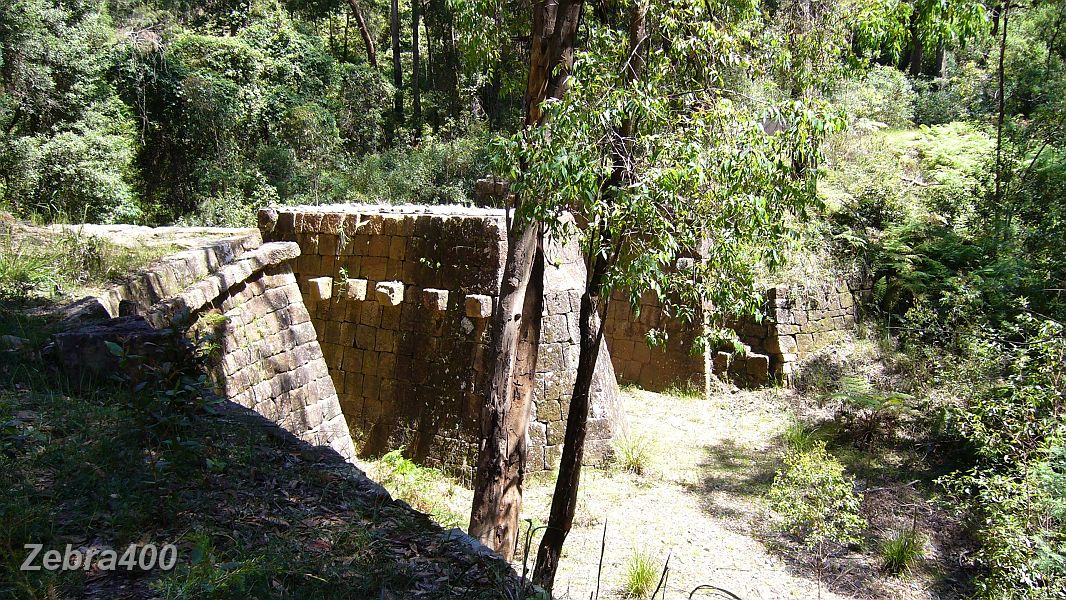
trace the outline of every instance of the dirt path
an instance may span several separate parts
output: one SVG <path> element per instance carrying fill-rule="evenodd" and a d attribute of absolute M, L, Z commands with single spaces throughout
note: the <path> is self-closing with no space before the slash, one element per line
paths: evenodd
<path fill-rule="evenodd" d="M 815 571 L 769 531 L 770 516 L 763 502 L 783 450 L 782 434 L 793 420 L 791 409 L 798 401 L 795 392 L 772 389 L 724 392 L 709 399 L 680 397 L 627 388 L 623 394 L 632 436 L 651 445 L 644 475 L 639 475 L 616 468 L 584 470 L 575 525 L 565 544 L 555 591 L 559 598 L 588 599 L 594 592 L 605 524 L 607 531 L 599 598 L 623 598 L 628 563 L 636 552 L 655 557 L 657 574 L 668 554 L 670 558 L 666 600 L 687 598 L 696 586 L 707 584 L 723 588 L 744 599 L 839 599 L 878 598 L 918 600 L 953 597 L 936 593 L 928 573 L 901 578 L 881 574 L 872 550 L 837 558 L 819 586 Z M 547 520 L 554 483 L 553 474 L 541 474 L 528 480 L 522 516 L 539 526 Z M 452 485 L 445 502 L 456 515 L 469 514 L 470 491 Z M 533 538 L 530 553 L 535 556 L 539 535 Z M 521 552 L 514 563 L 520 573 L 523 567 Z M 693 598 L 723 598 L 699 592 Z M 879 519 L 869 516 L 872 528 Z"/>
<path fill-rule="evenodd" d="M 774 390 L 721 395 L 709 401 L 674 397 L 632 389 L 624 395 L 633 436 L 651 441 L 649 473 L 640 475 L 614 470 L 586 470 L 574 529 L 567 541 L 555 591 L 566 598 L 587 598 L 594 588 L 605 520 L 607 524 L 607 548 L 604 558 L 600 597 L 622 598 L 628 560 L 635 553 L 651 553 L 660 563 L 671 554 L 667 598 L 685 598 L 697 585 L 708 584 L 727 589 L 745 599 L 812 598 L 819 596 L 816 581 L 791 574 L 785 561 L 767 552 L 750 534 L 752 523 L 763 516 L 758 500 L 774 478 L 775 440 L 789 421 Z M 551 484 L 538 482 L 529 485 L 524 513 L 545 521 L 550 504 Z M 823 590 L 822 598 L 841 597 Z"/>

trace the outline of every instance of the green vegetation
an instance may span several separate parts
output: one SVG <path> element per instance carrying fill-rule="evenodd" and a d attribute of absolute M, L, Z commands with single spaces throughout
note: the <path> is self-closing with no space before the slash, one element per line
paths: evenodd
<path fill-rule="evenodd" d="M 924 543 L 922 536 L 913 529 L 905 529 L 895 533 L 883 543 L 880 550 L 883 566 L 886 571 L 896 574 L 900 574 L 908 572 L 922 559 L 924 551 L 923 547 Z"/>
<path fill-rule="evenodd" d="M 169 245 L 131 247 L 121 246 L 102 238 L 83 234 L 74 229 L 42 235 L 40 230 L 31 230 L 15 225 L 0 227 L 0 296 L 10 301 L 31 297 L 54 299 L 75 295 L 89 288 L 98 288 L 122 279 L 148 266 L 151 262 L 177 251 L 176 247 Z"/>
<path fill-rule="evenodd" d="M 810 365 L 799 382 L 824 412 L 799 415 L 783 436 L 785 461 L 770 496 L 791 531 L 818 548 L 861 539 L 850 474 L 878 485 L 907 473 L 921 499 L 941 498 L 969 525 L 978 597 L 1051 598 L 1066 595 L 1066 341 L 1066 138 L 1066 2 L 901 2 L 586 2 L 574 42 L 575 65 L 540 65 L 557 85 L 541 107 L 542 89 L 526 90 L 531 35 L 533 4 L 512 0 L 359 2 L 296 0 L 192 3 L 169 0 L 11 0 L 0 5 L 0 209 L 35 222 L 246 225 L 257 208 L 271 203 L 376 202 L 471 203 L 474 180 L 491 173 L 508 178 L 530 217 L 553 223 L 561 211 L 574 212 L 589 269 L 590 301 L 617 286 L 656 293 L 676 318 L 721 329 L 725 316 L 757 311 L 760 286 L 779 281 L 803 285 L 858 271 L 874 283 L 866 321 L 884 356 L 882 372 L 857 372 L 857 361 Z M 31 535 L 102 535 L 124 542 L 134 529 L 173 533 L 172 519 L 195 509 L 176 490 L 189 481 L 221 487 L 217 472 L 256 462 L 224 451 L 256 446 L 202 415 L 210 405 L 182 396 L 184 368 L 154 375 L 152 387 L 75 395 L 53 383 L 16 381 L 40 368 L 27 360 L 4 366 L 4 429 L 5 549 Z M 43 332 L 10 307 L 59 298 L 125 275 L 173 249 L 128 249 L 71 231 L 39 238 L 5 216 L 0 234 L 0 321 L 7 332 L 39 342 Z M 191 523 L 180 538 L 201 559 L 156 587 L 164 596 L 263 592 L 285 556 L 306 556 L 308 573 L 325 558 L 297 544 L 226 538 L 214 524 Z M 399 493 L 451 525 L 462 521 L 440 503 L 435 474 L 389 454 L 381 476 Z M 380 572 L 359 562 L 377 543 L 338 528 L 332 541 L 366 571 L 344 589 L 403 580 L 409 572 Z M 22 593 L 43 596 L 85 585 L 74 575 L 35 579 L 12 573 Z M 638 440 L 621 440 L 617 452 L 622 469 L 645 471 L 649 452 Z M 904 571 L 922 529 L 885 547 L 887 567 Z M 680 274 L 676 258 L 709 240 L 706 259 Z M 313 578 L 277 580 L 282 589 L 317 594 Z M 827 492 L 824 505 L 813 495 L 786 507 L 786 491 Z M 128 440 L 123 422 L 156 433 Z M 130 491 L 108 501 L 91 499 L 104 488 Z M 143 500 L 149 487 L 165 495 L 158 503 Z M 61 520 L 68 514 L 89 515 L 81 525 Z M 348 578 L 323 566 L 327 582 Z"/>
<path fill-rule="evenodd" d="M 654 455 L 653 441 L 643 436 L 637 435 L 628 435 L 613 440 L 613 463 L 623 471 L 629 472 L 638 475 L 643 475 L 647 473 Z"/>
<path fill-rule="evenodd" d="M 857 543 L 865 523 L 859 515 L 861 497 L 855 493 L 853 480 L 844 474 L 844 465 L 827 453 L 825 442 L 815 442 L 808 451 L 790 451 L 785 455 L 783 468 L 777 472 L 768 496 L 772 507 L 781 517 L 780 525 L 782 529 L 801 538 L 805 546 L 817 551 L 817 557 L 822 561 L 833 546 Z"/>
<path fill-rule="evenodd" d="M 626 598 L 646 599 L 653 592 L 659 576 L 660 566 L 657 560 L 651 554 L 641 551 L 634 551 L 625 562 L 625 582 L 623 588 L 623 593 Z"/>
<path fill-rule="evenodd" d="M 368 494 L 337 463 L 324 462 L 300 446 L 272 434 L 252 417 L 236 412 L 214 413 L 195 355 L 187 363 L 154 370 L 143 384 L 131 387 L 121 381 L 89 393 L 74 391 L 44 372 L 28 353 L 0 355 L 0 483 L 5 491 L 0 500 L 0 598 L 113 597 L 121 586 L 145 597 L 183 598 L 290 597 L 335 598 L 405 596 L 413 592 L 439 598 L 499 598 L 506 584 L 502 574 L 432 558 L 440 542 L 431 537 L 437 531 L 428 519 Z M 95 574 L 85 571 L 19 571 L 27 542 L 62 549 L 68 544 L 121 549 L 130 544 L 177 544 L 178 564 L 172 571 L 152 571 L 134 578 L 124 572 Z M 47 325 L 19 317 L 18 331 L 36 341 L 48 333 Z M 12 315 L 4 312 L 4 331 L 16 330 Z M 427 564 L 413 570 L 415 558 Z"/>
<path fill-rule="evenodd" d="M 463 525 L 464 517 L 451 509 L 447 503 L 448 496 L 454 493 L 456 484 L 439 470 L 418 465 L 403 456 L 403 448 L 386 453 L 378 460 L 373 474 L 375 479 L 389 490 L 394 497 L 406 501 L 414 508 L 432 516 L 435 521 L 445 527 L 457 527 Z"/>

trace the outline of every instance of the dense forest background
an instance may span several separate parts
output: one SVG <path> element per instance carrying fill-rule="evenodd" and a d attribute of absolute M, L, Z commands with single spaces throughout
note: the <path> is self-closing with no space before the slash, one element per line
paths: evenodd
<path fill-rule="evenodd" d="M 757 106 L 766 99 L 815 98 L 847 125 L 828 133 L 816 161 L 795 168 L 817 170 L 817 198 L 804 213 L 789 216 L 788 270 L 772 274 L 800 281 L 860 267 L 874 277 L 879 323 L 905 354 L 915 382 L 911 395 L 946 400 L 926 410 L 922 426 L 962 452 L 955 471 L 940 482 L 943 497 L 969 515 L 981 552 L 977 591 L 985 597 L 1057 597 L 1066 591 L 1066 344 L 1063 340 L 1066 296 L 1066 2 L 1014 2 L 783 0 L 716 5 L 725 14 L 742 5 L 752 13 L 728 41 L 739 55 L 759 52 L 757 76 L 729 80 L 736 103 Z M 211 0 L 12 0 L 0 4 L 0 206 L 17 217 L 42 222 L 250 225 L 258 208 L 272 203 L 382 202 L 471 203 L 474 182 L 499 164 L 499 140 L 522 126 L 531 11 L 527 0 Z M 585 21 L 611 24 L 624 2 L 590 2 Z M 586 54 L 596 51 L 595 27 L 580 31 Z"/>

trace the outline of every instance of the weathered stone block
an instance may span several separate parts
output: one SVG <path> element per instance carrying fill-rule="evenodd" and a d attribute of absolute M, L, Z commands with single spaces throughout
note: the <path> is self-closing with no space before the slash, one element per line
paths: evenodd
<path fill-rule="evenodd" d="M 432 288 L 427 288 L 422 291 L 422 301 L 425 308 L 435 312 L 442 312 L 447 310 L 449 294 L 448 290 Z"/>
<path fill-rule="evenodd" d="M 346 283 L 346 295 L 349 300 L 362 301 L 366 300 L 368 288 L 368 281 L 365 279 L 348 279 Z"/>
<path fill-rule="evenodd" d="M 307 279 L 307 292 L 308 296 L 313 303 L 329 300 L 332 296 L 332 287 L 333 281 L 332 277 L 315 277 Z"/>
<path fill-rule="evenodd" d="M 467 317 L 478 319 L 484 319 L 490 317 L 493 311 L 493 300 L 490 296 L 477 294 L 466 295 L 465 302 L 465 313 Z"/>
<path fill-rule="evenodd" d="M 775 354 L 794 353 L 797 349 L 795 336 L 785 334 L 783 335 L 773 335 L 767 338 L 766 345 L 766 349 L 770 352 Z"/>
<path fill-rule="evenodd" d="M 404 293 L 404 283 L 397 281 L 388 281 L 376 283 L 375 290 L 376 298 L 379 304 L 383 306 L 397 306 L 403 301 Z"/>
<path fill-rule="evenodd" d="M 400 329 L 401 315 L 401 306 L 383 306 L 381 309 L 381 321 L 380 327 L 384 330 L 390 330 L 395 331 Z"/>

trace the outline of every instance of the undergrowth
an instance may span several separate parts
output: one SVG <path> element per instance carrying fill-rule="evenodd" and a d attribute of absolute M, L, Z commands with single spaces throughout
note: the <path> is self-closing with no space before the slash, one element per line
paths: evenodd
<path fill-rule="evenodd" d="M 433 598 L 496 598 L 502 596 L 507 572 L 437 555 L 442 542 L 430 520 L 381 496 L 369 495 L 344 464 L 280 434 L 260 417 L 234 407 L 214 415 L 196 400 L 196 373 L 192 379 L 146 379 L 133 396 L 122 381 L 87 392 L 73 390 L 41 368 L 34 351 L 0 353 L 0 490 L 0 598 L 116 597 L 121 594 L 172 599 L 201 598 L 353 598 L 410 597 L 415 588 Z M 132 543 L 177 544 L 178 560 L 174 570 L 134 574 L 18 570 L 30 543 L 42 543 L 44 548 L 85 547 L 121 549 Z M 46 324 L 4 312 L 1 332 L 17 331 L 37 343 L 50 331 Z M 177 404 L 170 384 L 185 388 L 193 395 Z"/>
<path fill-rule="evenodd" d="M 152 262 L 177 250 L 173 245 L 128 247 L 119 245 L 99 237 L 84 234 L 76 230 L 68 230 L 59 234 L 45 236 L 10 225 L 5 225 L 0 228 L 0 293 L 5 299 L 22 300 L 31 297 L 47 299 L 79 293 L 87 288 L 97 288 L 120 280 L 146 267 Z"/>

